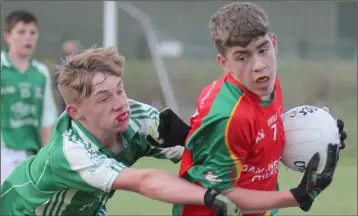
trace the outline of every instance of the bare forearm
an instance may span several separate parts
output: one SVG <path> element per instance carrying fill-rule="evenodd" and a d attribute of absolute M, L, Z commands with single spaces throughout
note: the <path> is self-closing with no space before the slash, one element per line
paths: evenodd
<path fill-rule="evenodd" d="M 150 198 L 158 200 L 165 202 L 177 204 L 189 204 L 204 205 L 204 196 L 206 189 L 196 185 L 190 183 L 184 180 L 170 174 L 162 171 L 153 170 L 145 176 L 141 181 L 140 186 L 139 193 Z"/>
<path fill-rule="evenodd" d="M 248 213 L 255 213 L 267 211 L 273 209 L 280 208 L 297 207 L 299 206 L 292 194 L 288 191 L 260 191 L 237 188 L 229 191 L 225 192 L 225 195 L 237 205 L 243 212 Z"/>
<path fill-rule="evenodd" d="M 42 127 L 40 130 L 41 141 L 42 146 L 46 145 L 50 138 L 53 127 L 54 126 L 48 126 L 46 127 Z"/>

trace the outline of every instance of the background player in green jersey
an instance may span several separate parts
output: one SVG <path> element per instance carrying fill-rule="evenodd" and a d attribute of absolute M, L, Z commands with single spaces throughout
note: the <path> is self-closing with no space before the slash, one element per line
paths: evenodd
<path fill-rule="evenodd" d="M 30 155 L 36 153 L 48 140 L 57 117 L 57 112 L 51 88 L 52 88 L 50 75 L 47 67 L 31 57 L 36 47 L 39 36 L 39 32 L 36 17 L 32 14 L 26 11 L 12 11 L 6 18 L 4 37 L 8 47 L 1 51 L 1 183 L 8 176 L 17 165 Z"/>
<path fill-rule="evenodd" d="M 185 181 L 164 171 L 127 168 L 139 158 L 145 156 L 151 156 L 178 159 L 181 157 L 181 150 L 178 155 L 173 150 L 157 149 L 149 145 L 146 140 L 146 136 L 150 133 L 158 120 L 158 113 L 153 107 L 127 99 L 123 86 L 122 76 L 124 68 L 124 58 L 111 48 L 91 49 L 67 59 L 65 63 L 59 68 L 59 89 L 67 105 L 66 110 L 56 122 L 53 132 L 47 145 L 40 150 L 37 155 L 29 158 L 19 165 L 4 182 L 1 189 L 1 215 L 105 215 L 104 206 L 115 190 L 129 190 L 151 198 L 171 203 L 205 205 L 213 209 L 220 216 L 239 214 L 239 210 L 224 196 L 211 189 L 205 189 Z M 156 140 L 155 133 L 151 143 Z M 172 156 L 164 154 L 174 152 Z"/>

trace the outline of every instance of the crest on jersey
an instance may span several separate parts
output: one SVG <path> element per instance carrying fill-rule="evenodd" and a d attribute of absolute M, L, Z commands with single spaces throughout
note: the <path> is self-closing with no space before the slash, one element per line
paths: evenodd
<path fill-rule="evenodd" d="M 204 179 L 205 179 L 210 182 L 222 182 L 222 179 L 219 178 L 214 170 L 210 170 L 208 171 L 203 173 L 203 175 Z"/>

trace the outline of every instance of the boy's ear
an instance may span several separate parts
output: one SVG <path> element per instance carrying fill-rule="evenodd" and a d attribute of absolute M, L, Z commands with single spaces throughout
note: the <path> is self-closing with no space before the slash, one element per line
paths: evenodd
<path fill-rule="evenodd" d="M 277 36 L 274 34 L 272 34 L 271 37 L 273 47 L 276 55 L 278 54 L 278 45 Z"/>
<path fill-rule="evenodd" d="M 73 119 L 77 120 L 81 118 L 81 114 L 79 113 L 76 105 L 72 104 L 68 104 L 65 109 L 69 116 Z"/>
<path fill-rule="evenodd" d="M 4 35 L 4 39 L 5 43 L 7 43 L 8 45 L 9 41 L 10 32 L 5 31 L 3 35 Z"/>

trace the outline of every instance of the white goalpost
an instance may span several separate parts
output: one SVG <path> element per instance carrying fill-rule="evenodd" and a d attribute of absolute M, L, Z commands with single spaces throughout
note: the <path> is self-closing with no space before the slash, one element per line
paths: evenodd
<path fill-rule="evenodd" d="M 117 16 L 118 8 L 125 12 L 132 17 L 141 23 L 147 40 L 151 55 L 153 59 L 157 75 L 161 88 L 164 98 L 166 106 L 167 106 L 179 114 L 179 108 L 170 82 L 168 76 L 165 66 L 163 58 L 159 54 L 157 47 L 157 37 L 150 17 L 142 11 L 129 3 L 124 1 L 104 1 L 103 22 L 104 27 L 103 36 L 103 47 L 113 46 L 117 46 L 117 27 L 118 29 L 117 20 Z"/>
<path fill-rule="evenodd" d="M 103 9 L 103 46 L 106 47 L 113 46 L 117 47 L 117 11 L 116 2 L 114 1 L 102 1 L 104 2 Z"/>

